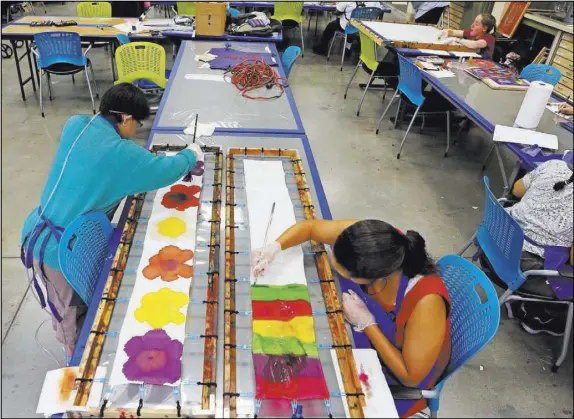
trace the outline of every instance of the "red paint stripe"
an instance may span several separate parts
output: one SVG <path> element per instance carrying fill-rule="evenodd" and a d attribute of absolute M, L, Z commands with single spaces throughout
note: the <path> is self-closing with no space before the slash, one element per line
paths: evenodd
<path fill-rule="evenodd" d="M 266 381 L 263 377 L 256 377 L 256 399 L 260 400 L 267 399 L 307 400 L 325 400 L 330 398 L 330 396 L 324 377 L 303 377 L 293 378 L 286 382 L 271 383 Z"/>
<path fill-rule="evenodd" d="M 281 300 L 269 301 L 259 301 L 253 300 L 252 302 L 253 320 L 267 320 L 288 321 L 296 317 L 303 316 L 312 316 L 312 308 L 309 302 L 302 300 L 297 300 L 285 301 Z"/>

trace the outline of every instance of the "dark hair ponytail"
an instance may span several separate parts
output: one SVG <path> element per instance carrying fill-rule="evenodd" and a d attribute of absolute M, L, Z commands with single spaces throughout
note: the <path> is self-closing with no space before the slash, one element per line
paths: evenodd
<path fill-rule="evenodd" d="M 385 277 L 397 271 L 402 271 L 409 279 L 420 274 L 425 275 L 435 272 L 434 264 L 427 253 L 424 239 L 417 232 L 409 231 L 405 235 L 389 224 L 378 220 L 362 220 L 352 225 L 343 231 L 336 240 L 333 246 L 333 253 L 336 260 L 352 277 L 374 280 Z"/>
<path fill-rule="evenodd" d="M 574 182 L 574 171 L 573 173 L 568 180 L 555 183 L 553 187 L 554 190 L 557 191 L 563 190 L 565 186 Z"/>
<path fill-rule="evenodd" d="M 435 272 L 435 266 L 432 260 L 426 250 L 426 244 L 424 239 L 417 231 L 408 230 L 405 236 L 407 244 L 402 270 L 405 275 L 410 278 L 420 274 L 427 275 Z"/>

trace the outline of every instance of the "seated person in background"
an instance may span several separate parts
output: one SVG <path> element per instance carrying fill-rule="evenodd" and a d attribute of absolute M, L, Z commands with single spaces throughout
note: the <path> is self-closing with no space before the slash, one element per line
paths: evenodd
<path fill-rule="evenodd" d="M 414 15 L 409 17 L 406 21 L 410 21 L 414 20 L 414 22 L 422 24 L 430 24 L 434 25 L 438 24 L 443 13 L 445 8 L 449 6 L 450 2 L 411 2 L 414 9 Z"/>
<path fill-rule="evenodd" d="M 381 2 L 377 1 L 371 2 L 337 2 L 336 6 L 337 12 L 336 10 L 337 19 L 329 23 L 326 27 L 322 35 L 320 42 L 313 47 L 313 53 L 320 55 L 327 55 L 330 42 L 334 35 L 338 31 L 343 31 L 349 23 L 352 11 L 357 7 L 376 7 L 381 8 L 382 6 Z"/>
<path fill-rule="evenodd" d="M 570 247 L 570 266 L 574 258 L 572 247 L 574 241 L 573 196 L 574 173 L 570 164 L 562 160 L 552 160 L 542 164 L 514 184 L 512 193 L 521 201 L 507 209 L 523 228 L 525 238 L 521 261 L 521 271 L 544 269 L 545 252 L 543 248 L 528 241 L 545 246 L 558 246 L 566 248 Z M 516 316 L 522 319 L 522 327 L 531 334 L 543 332 L 555 335 L 563 335 L 565 324 L 565 305 L 532 303 L 525 302 L 515 312 Z M 549 297 L 555 297 L 552 289 L 546 282 L 546 277 L 534 276 L 527 279 L 519 290 Z"/>
<path fill-rule="evenodd" d="M 461 38 L 453 40 L 458 44 L 465 46 L 469 48 L 479 50 L 478 52 L 486 59 L 492 60 L 495 43 L 495 38 L 490 32 L 494 33 L 496 26 L 496 21 L 495 17 L 488 13 L 480 13 L 475 19 L 471 26 L 471 30 L 458 30 L 448 29 L 441 32 L 439 39 L 447 38 Z"/>
<path fill-rule="evenodd" d="M 566 103 L 562 103 L 558 108 L 559 112 L 560 112 L 563 114 L 569 115 L 573 115 L 574 113 L 574 107 Z"/>

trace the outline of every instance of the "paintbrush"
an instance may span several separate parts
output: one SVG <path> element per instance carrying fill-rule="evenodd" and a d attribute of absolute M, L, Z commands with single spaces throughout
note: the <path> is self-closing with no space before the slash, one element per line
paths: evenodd
<path fill-rule="evenodd" d="M 267 245 L 269 230 L 270 232 L 270 227 L 272 223 L 275 207 L 276 203 L 274 202 L 273 202 L 267 227 L 266 230 L 264 238 L 263 246 Z M 254 285 L 256 285 L 257 281 L 257 277 L 255 277 L 253 286 Z"/>
<path fill-rule="evenodd" d="M 193 138 L 193 143 L 195 143 L 196 139 L 196 135 L 198 123 L 198 112 L 196 115 L 194 131 Z"/>

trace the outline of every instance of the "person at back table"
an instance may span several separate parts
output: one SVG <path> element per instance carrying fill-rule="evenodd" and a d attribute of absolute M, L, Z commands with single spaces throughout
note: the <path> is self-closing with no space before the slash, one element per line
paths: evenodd
<path fill-rule="evenodd" d="M 496 21 L 495 17 L 488 13 L 482 13 L 477 16 L 472 24 L 470 29 L 464 30 L 447 29 L 442 31 L 438 39 L 451 38 L 458 38 L 453 41 L 457 44 L 465 46 L 469 48 L 477 50 L 483 57 L 483 58 L 492 60 L 494 51 L 495 41 L 495 37 L 490 33 L 494 33 L 496 26 Z"/>

